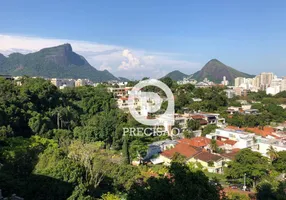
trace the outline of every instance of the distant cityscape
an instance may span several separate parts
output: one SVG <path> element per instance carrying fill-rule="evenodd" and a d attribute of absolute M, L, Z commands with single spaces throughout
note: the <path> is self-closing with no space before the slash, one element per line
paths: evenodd
<path fill-rule="evenodd" d="M 226 90 L 228 98 L 231 98 L 235 96 L 247 96 L 247 93 L 250 92 L 266 91 L 266 94 L 273 95 L 275 95 L 283 91 L 286 91 L 286 77 L 282 77 L 280 78 L 273 73 L 271 72 L 262 72 L 262 73 L 258 75 L 253 78 L 237 77 L 234 82 L 234 86 L 231 86 L 229 81 L 227 80 L 225 76 L 223 76 L 221 83 L 222 86 L 226 86 L 229 88 Z M 178 84 L 188 84 L 188 83 L 197 85 L 195 86 L 205 88 L 215 86 L 213 85 L 218 85 L 213 82 L 208 80 L 209 79 L 203 79 L 205 80 L 201 82 L 197 82 L 196 80 L 189 78 L 185 78 L 181 81 L 178 81 Z"/>

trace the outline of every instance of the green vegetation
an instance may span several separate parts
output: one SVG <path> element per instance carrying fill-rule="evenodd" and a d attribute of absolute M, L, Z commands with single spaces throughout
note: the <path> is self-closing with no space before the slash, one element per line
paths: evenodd
<path fill-rule="evenodd" d="M 249 149 L 242 149 L 236 156 L 234 161 L 228 163 L 228 167 L 227 167 L 225 172 L 227 177 L 232 178 L 238 179 L 239 178 L 243 178 L 246 173 L 247 180 L 246 178 L 248 184 L 253 184 L 254 189 L 255 188 L 257 183 L 261 178 L 269 173 L 269 169 L 268 160 L 259 153 L 258 152 L 254 152 Z"/>
<path fill-rule="evenodd" d="M 108 93 L 105 87 L 91 87 L 67 88 L 63 90 L 59 90 L 48 81 L 38 78 L 29 78 L 23 77 L 21 86 L 17 86 L 11 81 L 0 79 L 0 182 L 0 186 L 4 196 L 10 196 L 14 193 L 26 199 L 99 199 L 118 199 L 122 198 L 133 199 L 142 199 L 146 195 L 152 196 L 154 191 L 165 190 L 165 185 L 173 190 L 167 191 L 166 196 L 171 193 L 173 199 L 192 198 L 192 192 L 200 192 L 203 187 L 204 192 L 196 194 L 204 199 L 218 199 L 219 189 L 213 185 L 209 184 L 208 179 L 202 172 L 193 173 L 181 164 L 170 167 L 148 167 L 144 170 L 140 167 L 130 166 L 131 160 L 140 160 L 146 155 L 147 144 L 167 137 L 123 137 L 123 127 L 132 127 L 141 126 L 131 116 L 118 109 L 112 94 Z M 189 188 L 182 189 L 184 181 L 193 181 Z M 146 185 L 152 184 L 151 189 L 141 187 L 141 184 Z M 173 82 L 166 79 L 166 83 L 172 86 Z M 144 194 L 135 191 L 147 190 Z M 153 177 L 154 172 L 158 177 Z"/>
<path fill-rule="evenodd" d="M 208 124 L 210 125 L 205 126 L 202 131 L 202 136 L 206 136 L 206 135 L 211 133 L 215 131 L 217 128 L 217 126 L 213 124 Z"/>
<path fill-rule="evenodd" d="M 185 164 L 181 163 L 173 162 L 169 170 L 170 174 L 170 178 L 166 177 L 161 177 L 157 178 L 151 177 L 146 182 L 142 182 L 136 183 L 132 186 L 129 194 L 127 199 L 145 200 L 146 199 L 168 199 L 175 200 L 180 199 L 182 200 L 187 199 L 216 200 L 220 199 L 221 187 L 213 185 L 209 182 L 207 177 L 200 171 L 192 172 Z"/>
<path fill-rule="evenodd" d="M 273 97 L 266 95 L 265 91 L 260 91 L 256 93 L 250 93 L 247 98 L 246 100 L 250 103 L 252 102 L 250 101 L 258 101 L 261 103 L 256 103 L 252 104 L 252 108 L 254 109 L 258 109 L 259 113 L 258 115 L 252 115 L 234 114 L 231 118 L 227 118 L 227 123 L 234 126 L 241 127 L 261 127 L 262 130 L 264 126 L 269 125 L 270 125 L 271 122 L 278 123 L 284 122 L 286 118 L 286 109 L 283 109 L 280 105 L 280 104 L 284 104 L 286 103 L 286 99 L 275 96 Z"/>
<path fill-rule="evenodd" d="M 10 196 L 14 193 L 26 199 L 78 199 L 82 200 L 103 199 L 183 199 L 216 199 L 225 198 L 220 184 L 213 184 L 213 179 L 224 183 L 226 179 L 235 179 L 241 181 L 245 173 L 247 174 L 247 185 L 254 185 L 261 196 L 265 196 L 263 186 L 266 182 L 270 183 L 269 193 L 278 200 L 282 199 L 285 184 L 276 179 L 279 174 L 285 172 L 286 154 L 269 148 L 270 160 L 260 155 L 247 149 L 241 151 L 236 157 L 234 161 L 229 163 L 226 171 L 226 177 L 201 172 L 202 167 L 197 163 L 198 169 L 191 164 L 186 165 L 182 163 L 186 158 L 176 154 L 170 167 L 145 165 L 136 167 L 129 164 L 134 160 L 141 161 L 146 154 L 148 145 L 152 142 L 168 138 L 167 136 L 157 137 L 133 137 L 123 136 L 123 127 L 138 127 L 142 126 L 129 115 L 118 109 L 112 94 L 108 93 L 105 86 L 91 87 L 89 86 L 60 90 L 44 79 L 23 77 L 21 87 L 8 80 L 0 79 L 0 186 L 4 196 Z M 198 89 L 190 84 L 178 85 L 168 77 L 161 80 L 171 87 L 176 99 L 176 112 L 183 112 L 189 110 L 225 113 L 226 106 L 233 104 L 235 100 L 230 100 L 225 97 L 224 88 L 212 87 L 214 88 Z M 256 105 L 264 114 L 260 116 L 255 116 L 259 121 L 249 116 L 244 119 L 239 115 L 233 115 L 233 123 L 253 123 L 253 126 L 262 125 L 262 116 L 265 124 L 269 123 L 275 119 L 280 120 L 284 117 L 284 110 L 272 102 L 281 101 L 280 97 L 260 96 L 264 106 Z M 191 120 L 188 124 L 188 129 L 183 133 L 187 137 L 193 137 L 193 130 L 201 129 L 199 121 Z M 208 124 L 202 131 L 204 135 L 214 131 L 216 127 Z M 211 148 L 215 153 L 220 151 L 215 141 L 211 141 Z M 192 102 L 193 97 L 202 98 L 203 102 Z"/>

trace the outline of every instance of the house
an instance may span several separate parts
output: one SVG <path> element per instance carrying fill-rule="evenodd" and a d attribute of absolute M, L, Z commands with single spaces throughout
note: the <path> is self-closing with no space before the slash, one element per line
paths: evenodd
<path fill-rule="evenodd" d="M 240 113 L 239 112 L 238 110 L 228 108 L 226 111 L 228 114 L 232 115 L 236 113 Z"/>
<path fill-rule="evenodd" d="M 244 148 L 251 148 L 255 143 L 255 135 L 254 133 L 250 133 L 239 130 L 227 129 L 216 129 L 215 133 L 211 133 L 205 136 L 210 139 L 214 139 L 219 140 L 223 142 L 227 141 L 227 143 L 230 147 L 231 144 L 232 149 L 235 148 L 243 149 Z M 234 140 L 235 142 L 235 143 L 233 142 Z"/>
<path fill-rule="evenodd" d="M 149 145 L 148 144 L 148 149 L 147 154 L 144 159 L 144 160 L 149 159 L 153 156 L 162 152 L 166 150 L 174 148 L 178 142 L 175 140 L 167 140 L 169 139 L 165 140 L 154 142 Z"/>
<path fill-rule="evenodd" d="M 208 123 L 208 121 L 206 120 L 204 115 L 196 114 L 192 115 L 189 117 L 193 120 L 195 120 L 199 121 L 201 126 L 207 125 Z"/>
<path fill-rule="evenodd" d="M 200 125 L 203 126 L 207 125 L 209 123 L 205 120 L 205 116 L 204 115 L 196 114 L 175 114 L 175 123 L 179 124 L 183 129 L 186 129 L 187 128 L 188 120 L 195 120 L 199 121 Z"/>
<path fill-rule="evenodd" d="M 259 110 L 257 109 L 246 109 L 245 111 L 244 109 L 244 114 L 250 114 L 255 115 L 259 114 Z"/>
<path fill-rule="evenodd" d="M 223 167 L 224 161 L 223 157 L 222 157 L 218 155 L 207 152 L 201 152 L 190 159 L 189 162 L 196 163 L 196 164 L 200 163 L 203 168 L 204 170 L 205 168 L 208 172 L 215 173 L 223 173 Z"/>
<path fill-rule="evenodd" d="M 192 138 L 189 138 L 191 139 L 186 138 L 179 140 L 178 139 L 178 143 L 180 143 L 187 144 L 191 146 L 196 147 L 207 150 L 207 151 L 211 151 L 211 139 L 203 137 L 196 137 Z M 216 142 L 219 148 L 223 147 L 224 145 L 224 143 L 218 140 Z"/>
<path fill-rule="evenodd" d="M 243 105 L 239 107 L 235 106 L 231 106 L 227 108 L 227 112 L 230 114 L 238 113 L 242 113 L 246 111 L 244 110 L 249 110 L 251 109 L 251 105 L 247 104 L 248 105 Z"/>
<path fill-rule="evenodd" d="M 236 148 L 234 147 L 237 142 L 238 141 L 235 141 L 230 139 L 226 139 L 222 141 L 224 144 L 223 148 L 226 152 L 230 152 L 234 149 Z M 220 142 L 222 138 L 220 137 L 218 137 L 218 139 Z"/>
<path fill-rule="evenodd" d="M 109 92 L 113 93 L 114 97 L 127 97 L 129 93 L 129 91 L 130 91 L 134 88 L 130 87 L 121 87 L 117 88 L 113 87 L 109 87 L 108 90 Z"/>
<path fill-rule="evenodd" d="M 159 160 L 166 165 L 170 165 L 171 162 L 173 157 L 176 153 L 178 153 L 183 156 L 185 157 L 187 163 L 193 156 L 194 156 L 203 151 L 202 150 L 201 148 L 194 147 L 185 143 L 178 143 L 174 148 L 167 150 L 163 151 L 160 155 L 158 159 Z"/>
<path fill-rule="evenodd" d="M 128 98 L 126 97 L 119 97 L 117 100 L 117 104 L 119 109 L 121 109 L 125 111 L 128 111 L 129 108 L 128 103 Z"/>
<path fill-rule="evenodd" d="M 205 120 L 207 120 L 208 124 L 215 124 L 219 127 L 221 127 L 225 126 L 225 118 L 220 117 L 220 114 L 216 113 L 211 113 L 201 112 L 200 114 L 204 115 L 205 116 Z"/>
<path fill-rule="evenodd" d="M 199 143 L 195 140 L 190 141 L 189 139 L 185 139 L 179 140 L 177 145 L 170 149 L 168 149 L 162 152 L 159 157 L 152 160 L 151 158 L 151 163 L 157 164 L 162 163 L 166 165 L 170 165 L 174 156 L 174 155 L 179 154 L 185 157 L 185 162 L 188 163 L 190 162 L 196 164 L 195 166 L 198 167 L 198 165 L 202 166 L 203 168 L 204 169 L 212 173 L 222 173 L 223 171 L 223 164 L 224 158 L 219 155 L 213 154 L 209 152 L 207 152 L 204 148 L 208 146 L 208 140 L 203 140 L 203 138 L 198 138 L 202 141 Z M 197 146 L 193 146 L 189 144 L 194 144 Z"/>
<path fill-rule="evenodd" d="M 255 145 L 252 149 L 254 151 L 256 151 L 260 153 L 264 156 L 268 157 L 270 155 L 267 155 L 268 149 L 272 146 L 277 152 L 282 151 L 286 151 L 286 139 L 275 139 L 263 138 L 261 137 L 257 139 Z"/>
<path fill-rule="evenodd" d="M 220 127 L 225 126 L 225 119 L 219 117 L 219 114 L 215 113 L 198 113 L 190 114 L 186 113 L 184 114 L 175 114 L 175 122 L 179 124 L 182 128 L 187 128 L 187 124 L 188 120 L 195 120 L 199 121 L 199 122 L 202 127 L 207 125 L 210 124 L 215 124 Z"/>
<path fill-rule="evenodd" d="M 236 154 L 237 155 L 240 150 L 241 149 L 232 149 L 232 151 L 230 152 L 221 154 L 221 155 L 224 159 L 225 163 L 226 163 L 235 159 Z"/>
<path fill-rule="evenodd" d="M 253 133 L 257 135 L 259 135 L 263 137 L 272 138 L 277 138 L 277 136 L 275 134 L 275 129 L 269 126 L 266 126 L 262 128 L 260 127 L 240 127 L 242 128 L 231 126 L 227 126 L 227 129 L 232 129 L 238 131 L 244 131 Z"/>

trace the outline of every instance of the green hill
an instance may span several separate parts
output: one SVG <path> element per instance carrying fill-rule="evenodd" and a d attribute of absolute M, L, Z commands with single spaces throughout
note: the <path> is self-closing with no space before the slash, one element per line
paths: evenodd
<path fill-rule="evenodd" d="M 231 82 L 229 83 L 234 83 L 234 79 L 237 77 L 242 77 L 251 78 L 255 76 L 245 73 L 241 72 L 235 69 L 224 64 L 218 60 L 216 59 L 212 59 L 199 71 L 193 74 L 192 78 L 197 79 L 195 80 L 201 81 L 207 78 L 207 79 L 216 83 L 220 83 L 225 75 L 226 77 L 226 79 Z"/>
<path fill-rule="evenodd" d="M 185 78 L 189 76 L 189 75 L 183 73 L 178 70 L 174 70 L 176 71 L 173 71 L 169 73 L 163 77 L 161 78 L 165 78 L 168 77 L 175 81 L 183 80 Z"/>
<path fill-rule="evenodd" d="M 50 78 L 54 77 L 55 78 L 87 78 L 91 80 L 96 82 L 114 80 L 119 80 L 106 70 L 100 71 L 91 66 L 84 57 L 74 53 L 70 44 L 64 44 L 59 46 L 48 48 L 43 49 L 37 52 L 24 55 L 19 53 L 13 53 L 6 57 L 0 54 L 0 74 L 9 74 L 15 76 L 20 76 L 24 75 L 33 76 L 41 76 Z"/>
<path fill-rule="evenodd" d="M 119 81 L 125 82 L 129 82 L 130 80 L 124 77 L 118 77 Z"/>

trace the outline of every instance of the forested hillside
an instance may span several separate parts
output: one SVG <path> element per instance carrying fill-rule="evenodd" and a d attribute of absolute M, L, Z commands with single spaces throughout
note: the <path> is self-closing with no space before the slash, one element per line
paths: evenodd
<path fill-rule="evenodd" d="M 142 166 L 135 167 L 130 164 L 130 160 L 137 159 L 139 153 L 146 153 L 147 144 L 164 138 L 160 137 L 130 138 L 122 136 L 123 127 L 129 127 L 140 126 L 137 122 L 117 108 L 112 94 L 108 93 L 104 86 L 70 88 L 59 90 L 49 82 L 42 79 L 23 78 L 21 86 L 17 86 L 11 81 L 0 79 L 0 187 L 4 196 L 10 196 L 14 193 L 29 200 L 52 199 L 117 199 L 121 198 L 134 199 L 144 199 L 159 195 L 157 199 L 177 199 L 184 195 L 200 195 L 200 191 L 204 188 L 204 199 L 219 199 L 219 189 L 210 184 L 207 177 L 203 174 L 198 172 L 192 172 L 183 164 L 177 165 L 173 164 L 171 169 L 161 166 L 150 167 Z M 194 185 L 190 184 L 182 193 L 181 187 L 189 179 Z M 172 178 L 162 177 L 168 171 Z M 177 178 L 176 174 L 183 176 Z"/>

